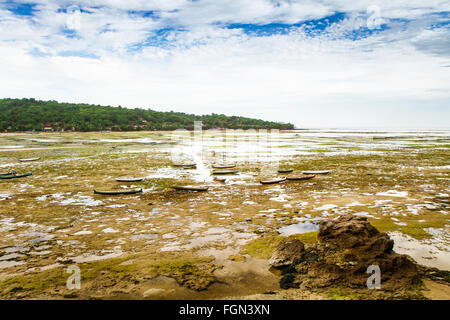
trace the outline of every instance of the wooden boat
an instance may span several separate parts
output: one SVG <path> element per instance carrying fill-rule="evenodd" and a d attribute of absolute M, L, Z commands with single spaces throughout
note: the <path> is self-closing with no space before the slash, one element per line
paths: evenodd
<path fill-rule="evenodd" d="M 316 175 L 311 175 L 311 176 L 295 177 L 287 177 L 287 180 L 294 181 L 304 180 L 308 180 L 314 178 L 315 176 Z"/>
<path fill-rule="evenodd" d="M 280 173 L 291 173 L 295 170 L 291 169 L 281 169 L 277 171 Z"/>
<path fill-rule="evenodd" d="M 226 169 L 235 168 L 236 166 L 237 165 L 229 164 L 214 164 L 213 163 L 212 168 L 219 169 Z"/>
<path fill-rule="evenodd" d="M 194 163 L 190 164 L 173 164 L 174 167 L 178 167 L 187 168 L 196 167 L 196 164 Z"/>
<path fill-rule="evenodd" d="M 28 174 L 16 175 L 16 174 L 9 176 L 0 176 L 0 179 L 11 179 L 24 177 L 33 175 L 31 174 L 33 173 L 26 173 Z"/>
<path fill-rule="evenodd" d="M 143 192 L 143 189 L 132 189 L 134 190 L 129 190 L 111 191 L 100 191 L 94 190 L 94 194 L 111 195 L 123 195 L 134 194 Z"/>
<path fill-rule="evenodd" d="M 214 180 L 221 182 L 225 182 L 227 178 L 223 177 L 215 177 Z"/>
<path fill-rule="evenodd" d="M 189 165 L 183 166 L 180 168 L 187 169 L 196 169 L 197 167 L 195 164 L 193 165 Z"/>
<path fill-rule="evenodd" d="M 7 173 L 0 173 L 0 176 L 3 176 L 16 175 L 16 172 L 11 172 Z"/>
<path fill-rule="evenodd" d="M 178 190 L 193 191 L 198 191 L 196 192 L 202 191 L 206 191 L 210 188 L 208 187 L 204 187 L 186 186 L 172 186 L 171 188 Z"/>
<path fill-rule="evenodd" d="M 259 182 L 262 184 L 274 184 L 279 183 L 287 180 L 285 179 L 287 178 L 279 178 L 281 179 L 267 180 L 263 180 Z"/>
<path fill-rule="evenodd" d="M 331 170 L 323 170 L 321 171 L 302 171 L 303 174 L 314 174 L 312 175 L 319 174 L 327 174 L 331 172 Z"/>
<path fill-rule="evenodd" d="M 117 178 L 116 181 L 119 182 L 139 182 L 143 180 L 145 178 Z"/>
<path fill-rule="evenodd" d="M 18 160 L 21 162 L 27 162 L 36 161 L 40 159 L 39 157 L 35 158 L 21 159 Z"/>
<path fill-rule="evenodd" d="M 231 174 L 235 174 L 239 172 L 239 170 L 213 170 L 212 173 L 214 175 L 222 175 Z"/>

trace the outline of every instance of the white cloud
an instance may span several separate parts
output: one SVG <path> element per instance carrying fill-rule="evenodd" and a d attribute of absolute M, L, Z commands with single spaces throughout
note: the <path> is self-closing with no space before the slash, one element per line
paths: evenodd
<path fill-rule="evenodd" d="M 61 30 L 67 26 L 68 14 L 56 11 L 62 2 L 41 1 L 35 18 L 19 17 L 6 10 L 0 10 L 0 85 L 2 97 L 26 97 L 138 107 L 155 107 L 160 110 L 173 110 L 200 113 L 220 113 L 244 115 L 292 122 L 299 126 L 448 126 L 450 94 L 448 64 L 448 29 L 425 29 L 435 17 L 429 14 L 450 9 L 447 1 L 360 1 L 355 5 L 354 1 L 276 1 L 261 0 L 197 1 L 93 1 L 79 1 L 80 6 L 101 6 L 89 9 L 92 13 L 79 13 L 80 24 L 74 38 L 65 37 Z M 310 37 L 301 26 L 289 33 L 257 37 L 245 34 L 242 30 L 221 28 L 217 23 L 245 23 L 262 24 L 274 22 L 290 23 L 327 16 L 337 11 L 347 12 L 347 18 L 327 29 L 327 33 Z M 365 26 L 367 19 L 366 8 L 371 5 L 378 5 L 386 22 L 394 18 L 415 19 L 408 24 L 390 21 L 390 29 L 357 41 L 342 36 Z M 145 46 L 140 50 L 129 50 L 134 45 L 139 45 L 160 28 L 183 27 L 186 31 L 169 31 L 170 46 Z M 159 10 L 160 19 L 151 19 L 128 14 L 126 10 Z M 98 59 L 57 56 L 63 52 L 70 53 L 83 52 L 96 55 Z M 38 57 L 28 53 L 33 49 L 50 55 Z"/>

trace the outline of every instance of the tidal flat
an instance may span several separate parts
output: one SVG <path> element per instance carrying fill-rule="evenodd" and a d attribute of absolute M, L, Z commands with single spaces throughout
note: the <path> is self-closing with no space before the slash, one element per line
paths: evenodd
<path fill-rule="evenodd" d="M 300 130 L 273 132 L 208 130 L 200 134 L 191 132 L 40 133 L 0 133 L 0 172 L 33 173 L 27 177 L 0 181 L 0 299 L 312 299 L 359 298 L 353 293 L 337 288 L 307 292 L 280 289 L 278 276 L 269 271 L 268 261 L 277 244 L 286 239 L 296 238 L 308 244 L 317 241 L 318 222 L 347 214 L 365 216 L 380 232 L 387 232 L 394 241 L 394 251 L 409 255 L 419 264 L 445 271 L 450 271 L 450 131 L 399 132 L 377 131 Z M 311 180 L 289 181 L 271 185 L 261 185 L 259 180 L 289 176 L 296 177 L 309 170 L 330 170 L 329 174 L 318 174 Z M 213 164 L 236 164 L 237 174 L 224 175 L 225 180 L 216 180 L 212 174 Z M 80 267 L 81 289 L 69 289 L 66 285 L 69 265 Z M 118 191 L 143 188 L 143 193 L 129 195 L 95 195 L 93 189 Z M 209 186 L 206 192 L 172 190 L 173 185 Z M 141 182 L 122 183 L 115 181 L 120 177 L 143 177 Z M 173 164 L 196 164 L 196 168 L 183 168 Z M 449 294 L 448 284 L 435 290 Z M 425 296 L 436 284 L 422 287 Z M 278 169 L 293 169 L 292 173 L 278 173 Z M 30 163 L 18 160 L 40 158 Z"/>

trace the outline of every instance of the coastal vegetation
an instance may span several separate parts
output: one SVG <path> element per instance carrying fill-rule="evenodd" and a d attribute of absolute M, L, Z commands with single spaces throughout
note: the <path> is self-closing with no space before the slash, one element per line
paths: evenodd
<path fill-rule="evenodd" d="M 105 130 L 120 131 L 165 130 L 185 129 L 192 130 L 194 126 L 194 121 L 202 121 L 203 129 L 218 128 L 243 129 L 293 129 L 294 125 L 287 123 L 280 123 L 236 116 L 228 116 L 221 114 L 197 115 L 171 111 L 167 112 L 157 111 L 149 109 L 116 107 L 86 104 L 62 103 L 55 101 L 44 101 L 31 98 L 29 99 L 0 99 L 0 132 L 35 131 L 101 131 Z"/>

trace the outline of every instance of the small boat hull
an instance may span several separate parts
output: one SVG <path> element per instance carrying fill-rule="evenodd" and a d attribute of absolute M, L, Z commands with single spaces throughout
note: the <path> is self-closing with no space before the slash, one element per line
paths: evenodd
<path fill-rule="evenodd" d="M 212 168 L 217 169 L 229 169 L 237 167 L 235 166 L 237 165 L 229 164 L 225 164 L 221 165 L 217 164 L 213 164 L 212 167 Z"/>
<path fill-rule="evenodd" d="M 178 167 L 187 169 L 188 168 L 196 168 L 196 164 L 194 163 L 192 164 L 173 164 L 174 167 Z"/>
<path fill-rule="evenodd" d="M 295 170 L 291 169 L 282 169 L 277 171 L 280 173 L 291 173 Z"/>
<path fill-rule="evenodd" d="M 295 177 L 288 177 L 287 180 L 292 181 L 310 180 L 311 179 L 315 177 L 315 175 L 310 175 L 312 176 Z"/>
<path fill-rule="evenodd" d="M 143 189 L 134 189 L 136 190 L 122 191 L 100 191 L 94 190 L 94 194 L 109 195 L 126 195 L 131 194 L 142 193 L 143 191 Z"/>
<path fill-rule="evenodd" d="M 25 177 L 33 175 L 31 174 L 33 173 L 29 173 L 25 174 L 19 175 L 3 176 L 0 176 L 0 179 L 12 179 Z"/>
<path fill-rule="evenodd" d="M 119 182 L 139 182 L 143 180 L 145 178 L 117 178 L 116 181 Z"/>
<path fill-rule="evenodd" d="M 17 172 L 11 172 L 7 173 L 0 173 L 0 176 L 7 176 L 16 175 Z"/>
<path fill-rule="evenodd" d="M 19 159 L 20 162 L 30 162 L 40 160 L 40 158 L 31 158 L 27 159 Z"/>
<path fill-rule="evenodd" d="M 260 183 L 265 185 L 268 184 L 273 184 L 280 183 L 286 181 L 286 178 L 281 178 L 283 179 L 266 180 L 264 180 L 260 181 Z"/>
<path fill-rule="evenodd" d="M 211 174 L 216 175 L 221 175 L 232 174 L 236 174 L 240 171 L 238 170 L 215 170 L 211 172 L 213 173 Z"/>
<path fill-rule="evenodd" d="M 319 174 L 327 174 L 331 172 L 331 170 L 323 170 L 321 171 L 302 171 L 303 174 L 314 174 L 312 175 Z"/>
<path fill-rule="evenodd" d="M 177 190 L 194 191 L 200 192 L 203 191 L 208 191 L 209 187 L 199 187 L 181 186 L 172 186 L 172 188 Z"/>

